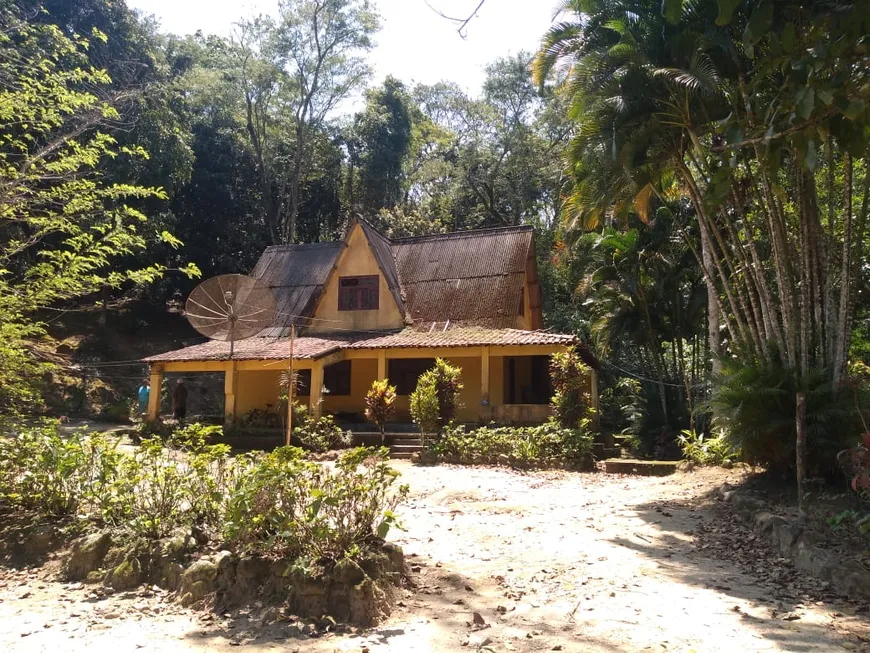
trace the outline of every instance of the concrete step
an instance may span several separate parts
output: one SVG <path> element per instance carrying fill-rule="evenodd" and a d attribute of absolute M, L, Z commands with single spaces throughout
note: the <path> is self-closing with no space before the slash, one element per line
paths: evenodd
<path fill-rule="evenodd" d="M 406 460 L 411 459 L 415 452 L 390 452 L 390 458 L 395 459 L 402 460 Z"/>
<path fill-rule="evenodd" d="M 620 458 L 612 458 L 604 461 L 605 472 L 617 474 L 630 474 L 646 476 L 666 476 L 674 473 L 680 461 L 641 460 Z"/>

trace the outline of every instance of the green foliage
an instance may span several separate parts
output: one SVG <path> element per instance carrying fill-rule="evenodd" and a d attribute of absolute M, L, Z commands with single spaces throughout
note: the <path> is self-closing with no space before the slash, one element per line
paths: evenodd
<path fill-rule="evenodd" d="M 440 412 L 437 394 L 434 384 L 418 382 L 418 386 L 410 396 L 410 411 L 414 422 L 420 430 L 424 444 L 427 435 L 434 435 L 438 433 Z"/>
<path fill-rule="evenodd" d="M 352 435 L 350 431 L 345 432 L 334 423 L 334 418 L 330 415 L 325 415 L 315 418 L 307 416 L 303 419 L 300 412 L 297 419 L 294 415 L 293 439 L 305 448 L 311 451 L 321 453 L 333 449 L 349 447 L 352 441 Z"/>
<path fill-rule="evenodd" d="M 853 509 L 848 509 L 832 517 L 829 522 L 834 529 L 838 529 L 842 528 L 846 525 L 851 525 L 864 535 L 870 536 L 870 512 L 864 512 Z"/>
<path fill-rule="evenodd" d="M 576 428 L 580 421 L 588 417 L 593 410 L 591 401 L 591 378 L 592 370 L 577 353 L 573 352 L 555 354 L 551 357 L 550 370 L 554 391 L 552 402 L 560 425 L 564 428 L 569 429 Z"/>
<path fill-rule="evenodd" d="M 267 454 L 248 457 L 245 461 L 246 469 L 229 495 L 223 531 L 224 540 L 233 550 L 280 558 L 336 561 L 359 553 L 375 536 L 383 537 L 396 522 L 393 510 L 407 492 L 407 486 L 392 489 L 399 474 L 388 465 L 386 450 L 355 449 L 344 454 L 333 469 L 305 460 L 302 449 L 284 447 Z"/>
<path fill-rule="evenodd" d="M 0 436 L 0 508 L 4 512 L 12 510 L 23 511 L 46 517 L 63 517 L 99 514 L 101 507 L 106 504 L 117 468 L 123 457 L 117 449 L 117 442 L 96 434 L 90 435 L 80 430 L 66 436 L 61 435 L 57 422 L 48 422 L 41 426 L 15 429 Z"/>
<path fill-rule="evenodd" d="M 138 145 L 121 145 L 103 128 L 121 117 L 108 90 L 111 81 L 106 72 L 91 65 L 87 57 L 88 40 L 78 36 L 70 37 L 53 25 L 26 22 L 11 4 L 0 7 L 0 20 L 4 27 L 0 37 L 0 173 L 0 315 L 5 316 L 0 331 L 0 408 L 7 411 L 31 408 L 40 398 L 33 388 L 47 366 L 34 362 L 33 351 L 24 341 L 43 335 L 43 327 L 32 319 L 35 310 L 94 293 L 101 289 L 153 282 L 167 272 L 165 265 L 152 265 L 136 269 L 120 269 L 114 262 L 142 251 L 148 242 L 146 216 L 135 206 L 166 197 L 163 190 L 103 179 L 103 167 L 111 160 L 148 157 Z M 175 247 L 181 244 L 167 232 L 158 230 L 152 237 Z M 105 39 L 105 35 L 95 31 L 94 39 Z M 187 267 L 187 274 L 197 274 L 195 267 Z"/>
<path fill-rule="evenodd" d="M 287 446 L 270 453 L 231 458 L 229 446 L 209 443 L 220 436 L 221 427 L 192 424 L 173 433 L 165 442 L 158 438 L 147 438 L 130 454 L 118 450 L 118 440 L 80 431 L 62 437 L 56 423 L 28 428 L 0 439 L 0 513 L 29 514 L 38 519 L 73 519 L 82 528 L 108 526 L 130 538 L 160 539 L 178 531 L 196 531 L 214 540 L 222 537 L 224 545 L 238 552 L 323 562 L 356 557 L 397 524 L 394 508 L 407 495 L 407 486 L 394 486 L 399 474 L 389 466 L 387 450 L 354 449 L 343 454 L 333 468 L 306 459 L 304 450 Z"/>
<path fill-rule="evenodd" d="M 720 430 L 716 436 L 706 437 L 701 433 L 690 430 L 684 430 L 678 437 L 678 442 L 684 459 L 699 465 L 720 465 L 724 463 L 731 462 L 737 457 L 737 453 L 732 448 L 724 432 Z"/>
<path fill-rule="evenodd" d="M 827 475 L 836 469 L 836 455 L 842 450 L 853 444 L 862 429 L 852 392 L 832 392 L 830 372 L 815 369 L 802 376 L 777 364 L 749 363 L 727 365 L 719 380 L 710 405 L 714 415 L 714 424 L 725 429 L 729 443 L 750 463 L 764 465 L 776 470 L 792 470 L 795 464 L 796 414 L 796 394 L 803 391 L 806 395 L 807 443 L 811 472 L 817 475 Z"/>
<path fill-rule="evenodd" d="M 459 393 L 463 388 L 461 381 L 461 368 L 452 366 L 442 359 L 438 358 L 435 362 L 435 366 L 420 376 L 417 386 L 410 398 L 412 417 L 420 429 L 422 434 L 437 434 L 447 425 L 451 423 L 455 417 Z"/>
<path fill-rule="evenodd" d="M 377 427 L 381 434 L 382 442 L 383 442 L 385 427 L 387 422 L 394 411 L 396 398 L 396 387 L 389 384 L 388 379 L 382 380 L 375 380 L 366 395 L 365 402 L 366 402 L 365 417 Z"/>
<path fill-rule="evenodd" d="M 221 427 L 191 424 L 173 434 L 167 443 L 156 437 L 144 439 L 131 455 L 121 457 L 116 474 L 108 489 L 108 499 L 104 504 L 102 516 L 106 522 L 131 535 L 155 539 L 166 536 L 178 529 L 190 530 L 193 526 L 214 528 L 220 517 L 226 476 L 230 473 L 229 446 L 221 444 L 208 444 L 211 439 L 222 432 Z"/>
<path fill-rule="evenodd" d="M 512 464 L 529 466 L 550 464 L 551 459 L 556 459 L 560 462 L 570 462 L 590 468 L 592 460 L 592 445 L 595 437 L 590 433 L 588 420 L 582 420 L 574 429 L 563 428 L 553 419 L 542 425 L 529 427 L 488 426 L 467 430 L 465 426 L 449 426 L 440 438 L 432 444 L 432 450 L 439 458 L 462 463 L 473 463 Z"/>

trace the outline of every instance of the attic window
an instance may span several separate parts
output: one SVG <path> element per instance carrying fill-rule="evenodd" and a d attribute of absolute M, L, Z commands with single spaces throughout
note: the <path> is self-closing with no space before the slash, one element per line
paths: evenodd
<path fill-rule="evenodd" d="M 379 278 L 376 274 L 371 276 L 339 277 L 339 302 L 338 307 L 339 311 L 368 310 L 377 310 L 379 306 Z"/>

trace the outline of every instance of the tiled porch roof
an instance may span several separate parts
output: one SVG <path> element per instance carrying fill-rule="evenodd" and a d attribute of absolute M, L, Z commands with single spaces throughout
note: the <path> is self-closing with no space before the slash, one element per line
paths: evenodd
<path fill-rule="evenodd" d="M 277 338 L 256 337 L 235 342 L 233 360 L 273 360 L 290 359 L 290 338 Z M 229 359 L 230 346 L 228 342 L 210 341 L 142 359 L 147 363 L 191 361 L 216 361 Z M 294 359 L 316 359 L 335 351 L 346 344 L 346 340 L 314 337 L 298 337 L 294 342 Z"/>
<path fill-rule="evenodd" d="M 490 329 L 475 327 L 444 328 L 436 324 L 429 330 L 417 330 L 409 328 L 393 333 L 345 333 L 320 337 L 306 336 L 297 338 L 294 347 L 294 359 L 317 359 L 341 349 L 442 348 L 493 346 L 542 345 L 569 346 L 577 343 L 576 336 L 538 331 L 528 331 L 513 329 Z M 237 360 L 275 360 L 288 359 L 290 355 L 290 339 L 255 337 L 235 343 L 233 358 Z M 229 356 L 229 342 L 211 341 L 143 359 L 148 363 L 190 361 L 204 361 L 227 360 Z"/>
<path fill-rule="evenodd" d="M 443 324 L 436 323 L 431 330 L 421 330 L 410 328 L 395 333 L 358 338 L 344 346 L 348 349 L 378 349 L 483 346 L 548 345 L 560 345 L 567 346 L 576 342 L 575 336 L 541 331 L 529 331 L 513 329 L 490 329 L 478 327 L 464 327 L 443 329 Z"/>

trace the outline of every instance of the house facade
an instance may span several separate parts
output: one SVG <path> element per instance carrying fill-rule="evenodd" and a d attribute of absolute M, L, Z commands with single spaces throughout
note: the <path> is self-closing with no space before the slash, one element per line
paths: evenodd
<path fill-rule="evenodd" d="M 281 375 L 290 367 L 291 327 L 297 328 L 293 344 L 293 366 L 299 373 L 299 400 L 307 400 L 313 414 L 330 413 L 345 421 L 362 422 L 365 395 L 374 380 L 388 378 L 398 389 L 396 421 L 410 422 L 409 399 L 419 376 L 440 357 L 461 368 L 463 385 L 457 419 L 464 422 L 536 423 L 548 419 L 550 398 L 549 357 L 577 346 L 574 336 L 542 331 L 541 297 L 532 227 L 488 229 L 391 240 L 363 220 L 354 222 L 343 242 L 267 247 L 251 274 L 271 289 L 277 304 L 274 324 L 252 338 L 236 342 L 231 360 L 229 342 L 211 341 L 149 357 L 151 388 L 159 388 L 165 373 L 224 372 L 225 420 L 231 424 L 252 410 L 272 410 L 278 403 Z M 148 419 L 159 419 L 159 392 L 151 392 Z M 593 401 L 597 402 L 597 382 L 594 370 L 589 380 Z"/>

